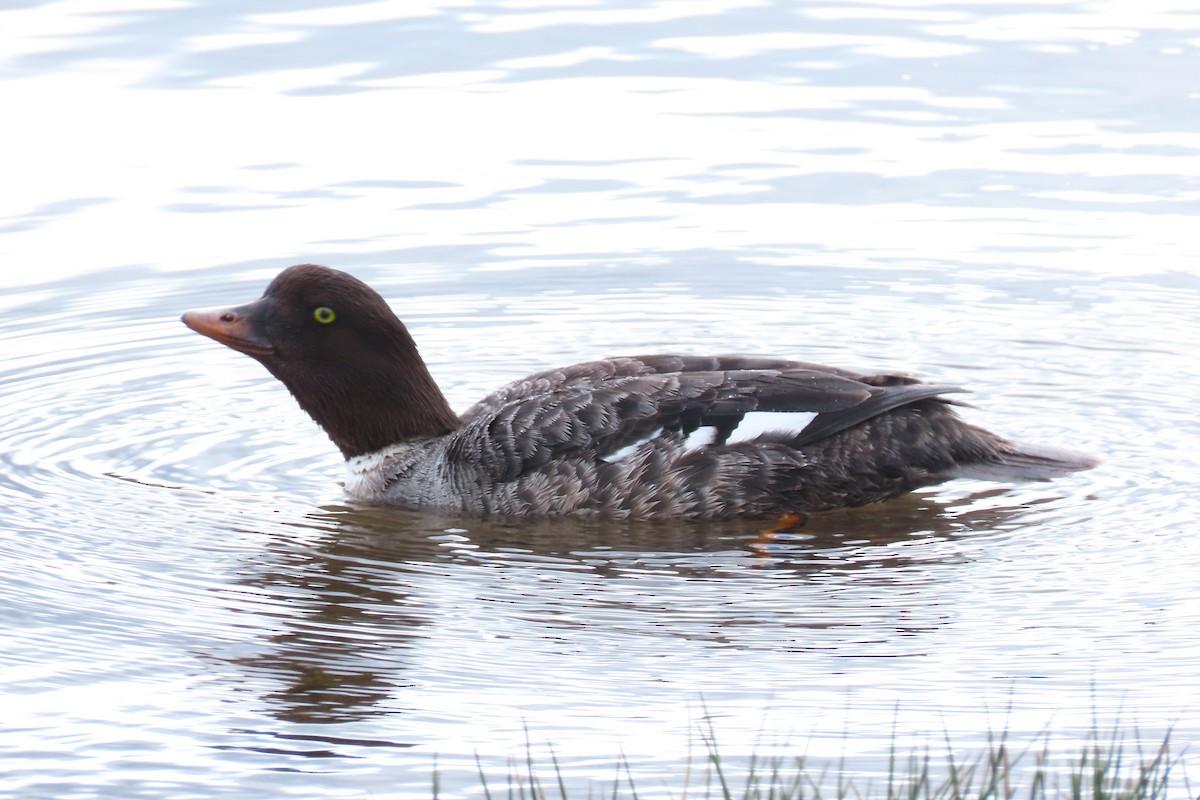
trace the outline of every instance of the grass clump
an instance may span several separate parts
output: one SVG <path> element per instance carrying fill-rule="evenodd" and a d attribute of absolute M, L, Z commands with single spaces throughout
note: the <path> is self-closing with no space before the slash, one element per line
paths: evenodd
<path fill-rule="evenodd" d="M 1181 758 L 1172 754 L 1169 731 L 1153 749 L 1126 745 L 1124 736 L 1116 728 L 1105 738 L 1095 729 L 1076 753 L 1060 759 L 1052 756 L 1046 734 L 1018 749 L 1011 745 L 1006 734 L 989 735 L 984 749 L 957 753 L 947 738 L 944 753 L 935 754 L 927 748 L 904 753 L 893 743 L 884 774 L 852 770 L 846 760 L 815 766 L 804 756 L 752 756 L 735 760 L 723 756 L 710 721 L 699 733 L 704 748 L 699 763 L 686 765 L 677 785 L 656 779 L 638 779 L 624 754 L 617 757 L 611 779 L 589 780 L 585 787 L 576 791 L 551 747 L 548 763 L 538 762 L 528 741 L 524 760 L 510 762 L 507 776 L 491 778 L 477 756 L 479 791 L 486 800 L 574 800 L 581 797 L 610 800 L 664 797 L 674 800 L 960 800 L 1170 800 L 1197 797 L 1174 772 Z M 440 788 L 435 769 L 433 796 L 438 799 Z"/>

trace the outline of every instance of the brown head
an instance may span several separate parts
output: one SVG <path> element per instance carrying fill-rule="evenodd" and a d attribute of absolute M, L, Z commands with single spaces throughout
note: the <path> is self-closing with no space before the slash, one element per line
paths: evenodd
<path fill-rule="evenodd" d="M 189 311 L 181 319 L 188 327 L 259 361 L 288 388 L 304 410 L 326 431 L 347 459 L 392 445 L 447 433 L 458 426 L 458 419 L 431 377 L 407 329 L 377 292 L 351 275 L 327 267 L 307 264 L 286 268 L 268 286 L 261 298 L 249 304 L 227 308 Z"/>

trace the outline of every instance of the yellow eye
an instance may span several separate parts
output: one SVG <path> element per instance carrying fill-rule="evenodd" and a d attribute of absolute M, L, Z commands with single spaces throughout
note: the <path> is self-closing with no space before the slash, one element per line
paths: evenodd
<path fill-rule="evenodd" d="M 328 307 L 323 306 L 316 308 L 313 312 L 313 317 L 315 321 L 321 324 L 329 324 L 335 321 L 336 317 L 334 310 Z"/>

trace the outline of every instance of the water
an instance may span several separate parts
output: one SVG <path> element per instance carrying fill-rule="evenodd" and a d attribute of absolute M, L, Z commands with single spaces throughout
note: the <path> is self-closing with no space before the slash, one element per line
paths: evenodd
<path fill-rule="evenodd" d="M 1197 68 L 1200 16 L 1186 4 L 980 3 L 377 3 L 358 5 L 77 1 L 0 10 L 0 102 L 8 119 L 0 152 L 2 285 L 0 601 L 0 793 L 15 797 L 429 797 L 435 763 L 443 794 L 479 796 L 477 759 L 498 787 L 527 746 L 549 767 L 549 743 L 572 787 L 606 786 L 623 751 L 642 795 L 668 792 L 701 757 L 705 719 L 730 759 L 756 751 L 840 758 L 861 775 L 885 769 L 888 746 L 979 745 L 990 728 L 1029 741 L 1048 728 L 1053 751 L 1073 755 L 1093 725 L 1120 722 L 1151 744 L 1171 725 L 1175 749 L 1199 745 L 1200 611 L 1194 349 L 1200 293 L 1193 220 L 1200 199 Z M 973 388 L 971 420 L 1015 436 L 1103 454 L 1101 468 L 1051 484 L 1008 487 L 963 481 L 873 508 L 814 517 L 807 531 L 762 543 L 756 524 L 639 526 L 493 523 L 347 505 L 336 451 L 260 366 L 182 328 L 182 309 L 252 300 L 279 268 L 304 260 L 355 272 L 393 301 L 456 408 L 531 370 L 607 354 L 662 351 L 775 353 L 862 369 L 898 369 Z"/>

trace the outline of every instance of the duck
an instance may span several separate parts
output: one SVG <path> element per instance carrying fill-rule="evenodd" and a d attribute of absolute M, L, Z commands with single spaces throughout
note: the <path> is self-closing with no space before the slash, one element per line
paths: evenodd
<path fill-rule="evenodd" d="M 570 516 L 628 520 L 778 518 L 874 503 L 957 478 L 1003 481 L 1044 481 L 1096 466 L 1098 459 L 1060 447 L 1016 442 L 967 423 L 955 410 L 962 387 L 924 382 L 902 373 L 864 374 L 808 362 L 767 356 L 659 354 L 605 358 L 537 372 L 497 389 L 460 414 L 455 412 L 429 371 L 408 329 L 378 292 L 346 272 L 310 263 L 284 268 L 257 300 L 240 306 L 186 311 L 181 321 L 193 330 L 256 360 L 278 379 L 339 449 L 347 465 L 344 493 L 354 502 L 503 518 Z"/>

